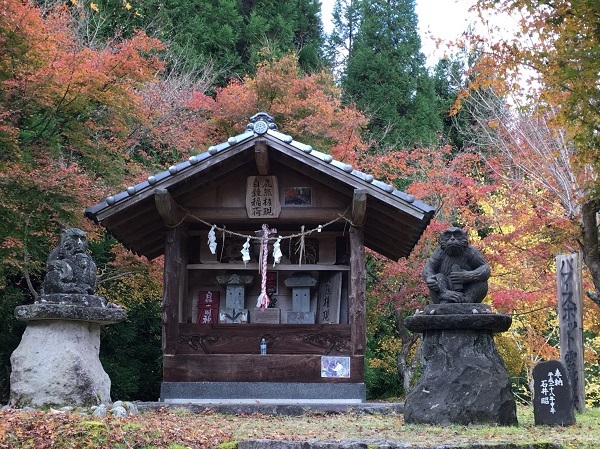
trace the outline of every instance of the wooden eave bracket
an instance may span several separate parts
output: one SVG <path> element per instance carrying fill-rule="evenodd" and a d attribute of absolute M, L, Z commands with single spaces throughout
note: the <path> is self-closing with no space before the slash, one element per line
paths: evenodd
<path fill-rule="evenodd" d="M 184 212 L 166 188 L 157 188 L 154 192 L 155 203 L 157 211 L 163 219 L 165 224 L 168 226 L 175 226 L 183 220 L 184 216 Z"/>
<path fill-rule="evenodd" d="M 267 144 L 264 140 L 260 140 L 255 143 L 255 159 L 259 175 L 264 176 L 269 175 L 270 166 L 268 152 Z"/>
<path fill-rule="evenodd" d="M 365 221 L 366 217 L 367 193 L 365 189 L 355 189 L 354 191 L 352 204 L 351 217 L 351 222 L 354 227 L 360 227 L 364 226 Z"/>

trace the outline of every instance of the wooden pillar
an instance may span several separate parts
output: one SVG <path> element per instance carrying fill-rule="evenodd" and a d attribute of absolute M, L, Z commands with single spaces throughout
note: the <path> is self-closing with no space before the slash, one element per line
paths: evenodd
<path fill-rule="evenodd" d="M 181 225 L 168 229 L 166 234 L 164 264 L 164 282 L 162 306 L 163 323 L 162 346 L 164 355 L 170 355 L 174 354 L 176 349 L 178 340 L 179 313 L 181 294 L 185 280 L 185 265 L 183 255 L 183 248 L 185 232 L 185 226 Z"/>
<path fill-rule="evenodd" d="M 158 188 L 154 191 L 155 205 L 157 210 L 163 219 L 167 229 L 165 240 L 162 315 L 162 347 L 164 355 L 171 355 L 175 354 L 178 341 L 178 329 L 180 320 L 185 320 L 185 315 L 182 310 L 184 294 L 187 283 L 187 225 L 184 220 L 185 216 L 182 210 L 166 188 Z"/>
<path fill-rule="evenodd" d="M 568 372 L 573 393 L 574 405 L 579 412 L 584 413 L 585 407 L 584 347 L 583 340 L 583 305 L 581 271 L 581 259 L 578 253 L 560 255 L 556 257 L 558 293 L 558 311 L 560 338 L 560 357 Z"/>
<path fill-rule="evenodd" d="M 364 355 L 366 346 L 366 272 L 363 228 L 351 227 L 349 236 L 350 246 L 350 267 L 349 298 L 349 319 L 351 327 L 352 355 Z"/>
<path fill-rule="evenodd" d="M 364 355 L 366 347 L 366 274 L 364 240 L 364 229 L 363 227 L 366 216 L 366 207 L 367 195 L 365 190 L 361 189 L 355 189 L 353 197 L 352 208 L 352 224 L 349 235 L 350 251 L 349 309 L 349 320 L 351 327 L 351 338 L 352 342 L 351 346 L 353 355 Z"/>

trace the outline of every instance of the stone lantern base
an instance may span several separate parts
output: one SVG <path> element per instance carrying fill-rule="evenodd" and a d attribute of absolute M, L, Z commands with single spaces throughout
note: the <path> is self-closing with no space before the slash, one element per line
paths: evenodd
<path fill-rule="evenodd" d="M 44 303 L 17 307 L 15 311 L 17 318 L 27 322 L 27 327 L 17 348 L 11 356 L 10 401 L 11 406 L 18 407 L 28 406 L 71 405 L 89 406 L 110 402 L 110 380 L 99 361 L 100 333 L 100 326 L 112 324 L 125 320 L 126 311 L 120 308 L 94 307 Z"/>
<path fill-rule="evenodd" d="M 406 423 L 421 423 L 441 425 L 460 424 L 486 424 L 517 425 L 516 405 L 506 367 L 494 343 L 493 333 L 507 331 L 511 324 L 511 317 L 492 312 L 489 306 L 477 303 L 466 304 L 433 304 L 426 307 L 424 312 L 407 318 L 404 323 L 409 330 L 423 333 L 422 348 L 423 374 L 413 389 L 406 397 L 404 415 Z"/>

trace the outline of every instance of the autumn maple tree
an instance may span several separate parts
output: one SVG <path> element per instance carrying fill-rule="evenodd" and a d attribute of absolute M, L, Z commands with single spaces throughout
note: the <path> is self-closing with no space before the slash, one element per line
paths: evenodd
<path fill-rule="evenodd" d="M 0 298 L 8 304 L 30 301 L 38 295 L 47 254 L 56 242 L 60 228 L 76 226 L 89 230 L 91 247 L 102 232 L 83 219 L 81 212 L 86 205 L 93 204 L 109 190 L 139 176 L 143 169 L 132 157 L 137 128 L 147 120 L 141 107 L 140 89 L 160 71 L 162 65 L 158 58 L 163 44 L 142 34 L 137 34 L 130 39 L 111 42 L 100 48 L 92 48 L 82 45 L 73 29 L 71 16 L 63 4 L 43 11 L 32 3 L 18 0 L 0 0 L 0 171 L 0 258 Z M 12 342 L 3 344 L 1 365 L 7 366 L 11 349 Z M 13 310 L 3 310 L 2 324 L 11 327 L 14 320 Z M 3 369 L 0 381 L 4 390 L 7 370 Z M 101 268 L 117 260 L 113 254 Z"/>
<path fill-rule="evenodd" d="M 64 8 L 56 8 L 44 14 L 30 3 L 10 0 L 0 2 L 0 112 L 0 143 L 4 149 L 0 167 L 0 211 L 11 220 L 3 221 L 0 237 L 4 260 L 20 260 L 22 268 L 39 271 L 45 258 L 42 254 L 61 226 L 78 224 L 82 226 L 81 208 L 100 197 L 105 186 L 121 182 L 124 177 L 137 170 L 134 165 L 125 166 L 130 157 L 131 138 L 138 124 L 145 120 L 138 105 L 141 99 L 137 93 L 142 83 L 152 78 L 161 66 L 154 53 L 162 47 L 159 42 L 140 34 L 127 41 L 116 42 L 96 50 L 81 46 L 70 28 L 70 16 Z"/>
<path fill-rule="evenodd" d="M 211 139 L 209 144 L 225 140 L 229 136 L 237 134 L 244 129 L 250 117 L 259 111 L 266 111 L 273 116 L 280 130 L 285 133 L 294 136 L 302 136 L 303 143 L 311 144 L 317 150 L 330 153 L 335 157 L 350 163 L 355 162 L 358 155 L 367 150 L 367 145 L 360 134 L 367 124 L 367 120 L 355 107 L 343 105 L 341 101 L 341 91 L 335 84 L 331 75 L 324 71 L 312 74 L 305 74 L 300 69 L 297 56 L 293 53 L 281 58 L 267 57 L 258 66 L 256 75 L 240 82 L 234 81 L 224 88 L 217 90 L 214 99 L 200 93 L 194 96 L 188 106 L 193 109 L 195 118 L 205 120 L 197 126 L 208 131 L 206 135 Z"/>
<path fill-rule="evenodd" d="M 600 70 L 598 23 L 600 4 L 594 0 L 571 1 L 512 0 L 492 1 L 481 0 L 475 5 L 480 14 L 506 14 L 519 18 L 517 32 L 509 35 L 492 29 L 493 41 L 473 33 L 465 44 L 480 52 L 480 56 L 470 72 L 470 82 L 457 106 L 474 107 L 478 120 L 477 131 L 493 146 L 504 155 L 506 174 L 510 176 L 516 188 L 529 190 L 533 197 L 544 191 L 537 207 L 555 209 L 554 221 L 563 218 L 573 222 L 570 246 L 567 239 L 562 249 L 570 251 L 580 249 L 593 282 L 593 291 L 587 292 L 590 298 L 600 305 L 600 245 L 598 235 L 598 214 L 600 207 L 598 176 L 600 156 L 600 120 L 598 78 Z M 518 107 L 509 112 L 504 107 L 481 102 L 481 93 L 493 91 L 498 98 L 511 98 Z"/>

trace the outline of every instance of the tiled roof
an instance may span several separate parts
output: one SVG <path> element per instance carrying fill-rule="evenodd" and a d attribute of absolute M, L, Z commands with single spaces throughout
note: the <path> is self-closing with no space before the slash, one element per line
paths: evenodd
<path fill-rule="evenodd" d="M 271 117 L 264 113 L 260 113 L 251 118 L 252 121 L 244 133 L 231 137 L 225 142 L 209 147 L 207 151 L 191 156 L 188 160 L 172 166 L 167 170 L 148 177 L 146 181 L 129 187 L 125 191 L 109 196 L 103 201 L 84 210 L 85 216 L 104 226 L 119 240 L 135 252 L 152 258 L 163 253 L 158 250 L 159 242 L 150 248 L 141 241 L 137 241 L 127 230 L 128 209 L 140 216 L 147 214 L 153 215 L 151 221 L 162 220 L 155 210 L 153 195 L 155 189 L 161 187 L 176 191 L 181 184 L 189 181 L 189 177 L 199 178 L 218 164 L 222 166 L 225 160 L 253 147 L 254 142 L 259 139 L 266 141 L 269 147 L 280 151 L 295 161 L 308 164 L 323 176 L 335 179 L 345 184 L 351 189 L 362 188 L 366 190 L 369 197 L 380 203 L 379 210 L 387 208 L 404 216 L 397 225 L 411 227 L 410 232 L 405 229 L 396 229 L 407 236 L 406 248 L 398 251 L 383 248 L 376 244 L 372 249 L 394 259 L 407 255 L 417 241 L 432 217 L 434 210 L 431 206 L 416 200 L 413 196 L 397 189 L 392 185 L 375 179 L 372 175 L 364 173 L 345 163 L 335 160 L 331 155 L 315 150 L 310 146 L 295 140 L 290 136 L 279 132 Z M 391 220 L 389 232 L 394 229 L 394 213 L 383 210 Z M 157 223 L 149 223 L 158 233 L 163 226 Z M 386 241 L 385 234 L 386 230 L 382 229 L 381 241 Z M 371 229 L 367 226 L 365 230 L 367 243 L 369 239 L 367 233 Z M 164 235 L 160 235 L 160 241 L 164 241 Z M 141 202 L 150 203 L 143 207 Z"/>

